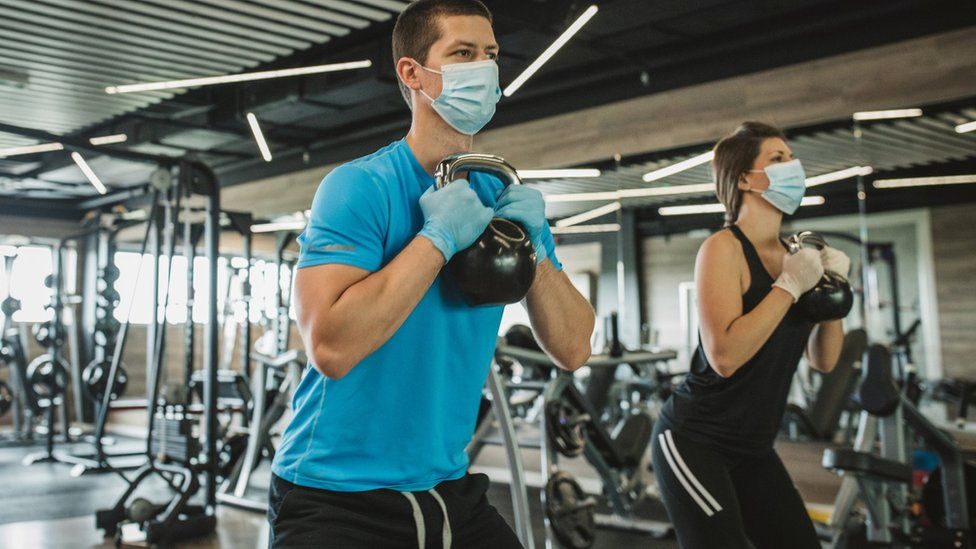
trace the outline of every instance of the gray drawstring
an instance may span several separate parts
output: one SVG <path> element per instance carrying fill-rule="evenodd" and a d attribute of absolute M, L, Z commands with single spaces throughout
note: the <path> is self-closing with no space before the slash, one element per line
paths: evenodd
<path fill-rule="evenodd" d="M 424 520 L 420 507 L 414 495 L 408 492 L 401 492 L 404 497 L 410 502 L 413 511 L 413 515 L 417 529 L 418 545 L 419 549 L 424 549 L 426 542 L 426 536 Z"/>
<path fill-rule="evenodd" d="M 443 513 L 443 520 L 442 537 L 443 549 L 451 549 L 452 536 L 447 509 L 445 504 L 440 495 L 433 489 L 428 491 L 440 505 Z"/>
<path fill-rule="evenodd" d="M 417 531 L 418 545 L 419 549 L 424 549 L 426 542 L 426 534 L 424 518 L 418 502 L 414 494 L 407 492 L 400 493 L 410 502 Z M 442 545 L 443 549 L 451 549 L 452 539 L 452 534 L 446 505 L 440 495 L 433 488 L 427 492 L 438 502 L 443 514 Z"/>

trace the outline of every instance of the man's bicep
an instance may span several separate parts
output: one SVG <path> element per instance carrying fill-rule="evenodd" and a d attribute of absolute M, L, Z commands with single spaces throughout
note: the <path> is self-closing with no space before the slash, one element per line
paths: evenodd
<path fill-rule="evenodd" d="M 295 284 L 295 295 L 296 311 L 299 325 L 303 332 L 308 328 L 312 328 L 316 321 L 328 313 L 346 290 L 371 274 L 368 270 L 341 264 L 328 264 L 297 269 Z"/>

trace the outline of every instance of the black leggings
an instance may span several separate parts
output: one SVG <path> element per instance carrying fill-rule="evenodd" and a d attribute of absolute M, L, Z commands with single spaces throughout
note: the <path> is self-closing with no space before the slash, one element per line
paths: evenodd
<path fill-rule="evenodd" d="M 445 547 L 489 549 L 518 549 L 522 547 L 513 531 L 486 498 L 489 480 L 484 474 L 469 474 L 459 479 L 442 482 L 435 487 L 436 496 L 429 492 L 404 493 L 383 489 L 360 492 L 338 492 L 298 486 L 273 475 L 270 489 L 268 518 L 271 526 L 271 539 L 269 545 L 272 549 L 300 547 L 356 549 L 417 549 L 441 549 Z"/>
<path fill-rule="evenodd" d="M 653 465 L 663 501 L 676 531 L 680 545 L 683 549 L 758 548 L 820 549 L 821 545 L 803 502 L 780 459 L 771 447 L 767 453 L 755 456 L 723 452 L 689 439 L 659 419 L 655 427 L 653 441 Z"/>

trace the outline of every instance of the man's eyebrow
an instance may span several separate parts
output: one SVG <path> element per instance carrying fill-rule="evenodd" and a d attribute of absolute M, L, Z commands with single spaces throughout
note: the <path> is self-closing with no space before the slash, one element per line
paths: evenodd
<path fill-rule="evenodd" d="M 461 46 L 468 47 L 474 49 L 478 47 L 476 44 L 469 42 L 460 40 L 450 44 L 450 47 L 454 47 Z M 492 50 L 496 50 L 500 47 L 496 44 L 490 44 L 486 46 L 485 45 L 485 49 Z"/>

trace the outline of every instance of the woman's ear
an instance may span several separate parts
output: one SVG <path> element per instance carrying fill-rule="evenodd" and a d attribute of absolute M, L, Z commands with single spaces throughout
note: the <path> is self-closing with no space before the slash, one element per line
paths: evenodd
<path fill-rule="evenodd" d="M 740 191 L 747 192 L 751 189 L 751 183 L 749 182 L 745 173 L 741 173 L 738 181 L 737 186 Z"/>

